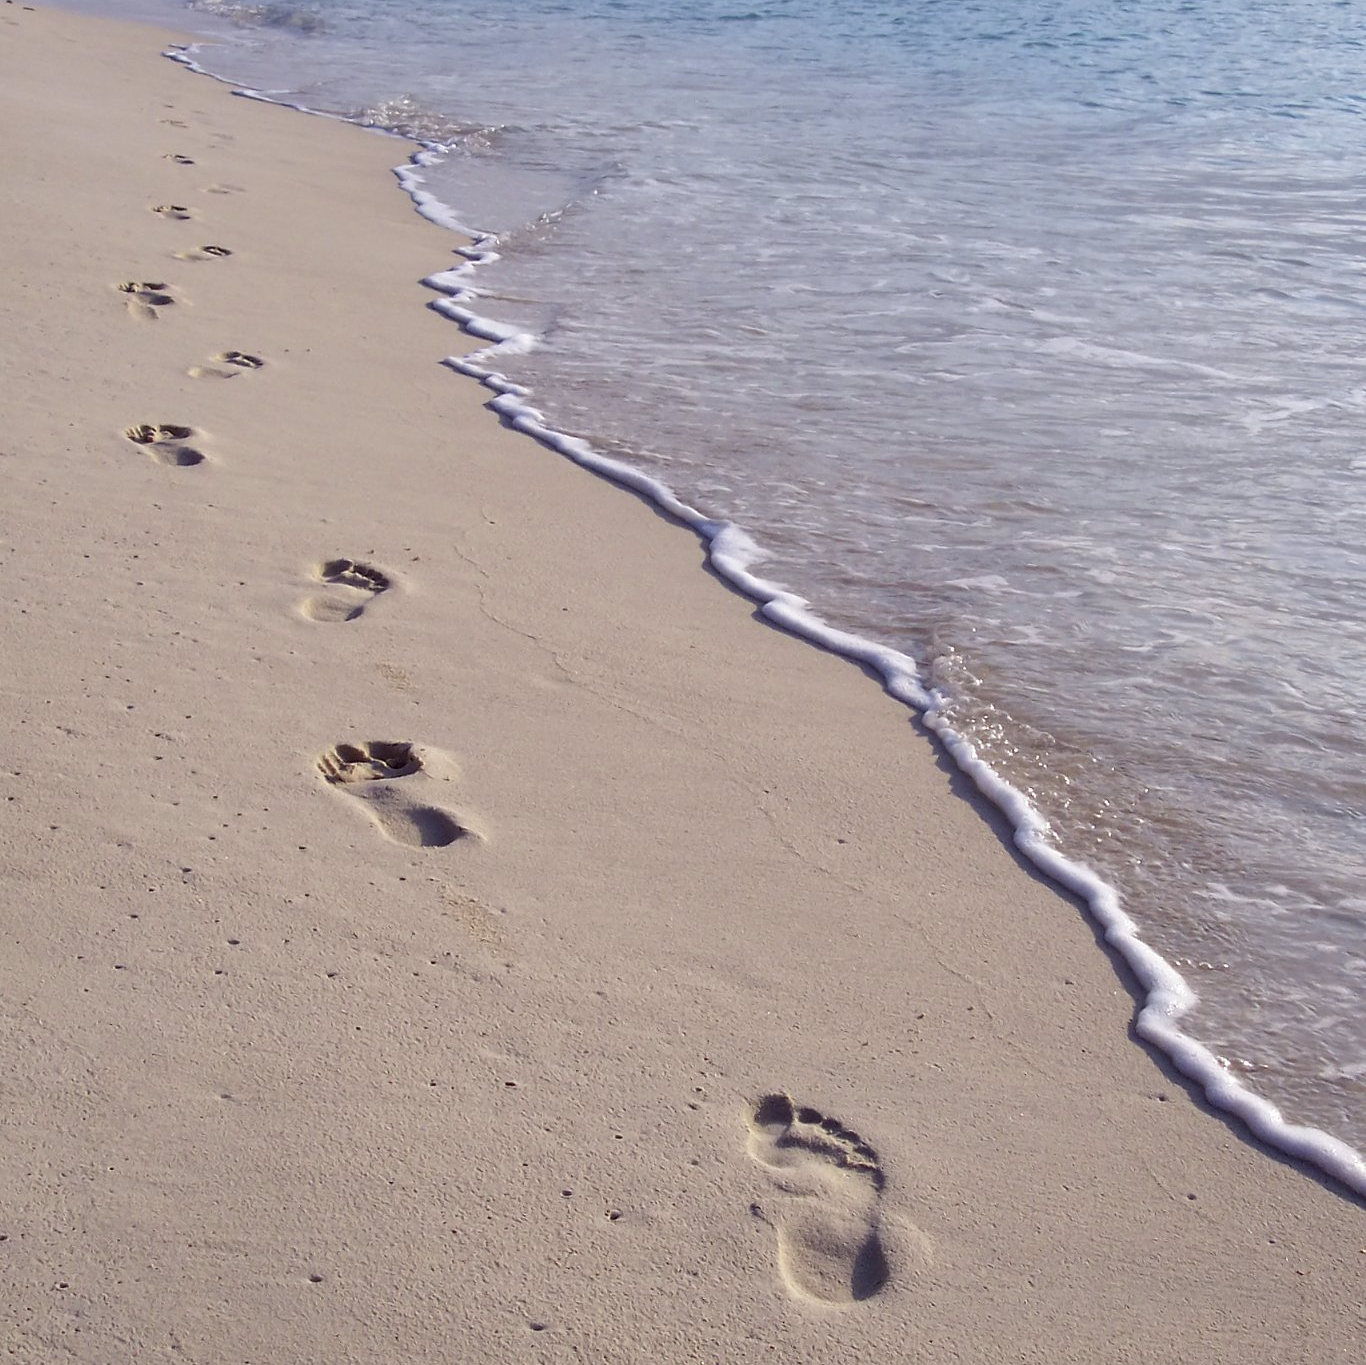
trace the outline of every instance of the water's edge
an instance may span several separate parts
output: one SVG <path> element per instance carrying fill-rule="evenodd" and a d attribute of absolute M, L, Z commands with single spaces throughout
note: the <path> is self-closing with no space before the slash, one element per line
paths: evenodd
<path fill-rule="evenodd" d="M 1366 1199 L 1366 1156 L 1324 1130 L 1288 1122 L 1273 1103 L 1252 1091 L 1222 1065 L 1214 1053 L 1178 1027 L 1199 998 L 1184 977 L 1141 938 L 1138 926 L 1121 906 L 1118 891 L 1087 866 L 1062 854 L 1048 842 L 1047 823 L 1019 789 L 1004 780 L 944 718 L 945 697 L 922 683 L 916 664 L 907 654 L 826 624 L 800 596 L 752 572 L 766 552 L 736 523 L 709 518 L 680 499 L 667 484 L 622 461 L 599 453 L 586 441 L 552 429 L 529 401 L 531 392 L 491 367 L 499 352 L 526 350 L 535 339 L 476 312 L 471 277 L 479 266 L 497 259 L 495 236 L 460 224 L 450 208 L 424 188 L 423 169 L 444 158 L 449 149 L 438 143 L 423 143 L 393 172 L 421 217 L 472 240 L 458 251 L 465 263 L 429 276 L 421 282 L 442 296 L 431 305 L 469 334 L 492 344 L 466 357 L 445 357 L 442 364 L 483 384 L 496 395 L 488 405 L 504 422 L 584 468 L 640 495 L 699 535 L 709 567 L 734 589 L 757 605 L 761 616 L 787 632 L 875 671 L 887 694 L 914 712 L 979 792 L 1011 822 L 1015 846 L 1044 877 L 1081 899 L 1110 947 L 1121 957 L 1144 993 L 1133 1027 L 1141 1038 L 1162 1052 L 1179 1072 L 1196 1085 L 1214 1108 L 1239 1121 L 1261 1142 L 1315 1168 Z M 191 71 L 231 86 L 234 94 L 353 124 L 412 143 L 409 137 L 242 87 L 194 60 L 205 44 L 173 45 L 162 54 Z"/>

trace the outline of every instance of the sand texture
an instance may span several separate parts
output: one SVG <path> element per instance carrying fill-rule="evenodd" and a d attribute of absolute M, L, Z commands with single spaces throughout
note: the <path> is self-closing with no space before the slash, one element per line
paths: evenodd
<path fill-rule="evenodd" d="M 454 1365 L 478 1362 L 1344 1362 L 1360 1362 L 1366 1228 L 1361 1205 L 1254 1145 L 1198 1101 L 1128 1034 L 1135 1003 L 1077 906 L 1029 873 L 936 751 L 858 669 L 768 627 L 704 570 L 699 542 L 637 500 L 497 423 L 482 389 L 438 363 L 472 345 L 425 304 L 420 278 L 452 263 L 453 236 L 419 219 L 389 174 L 403 143 L 245 99 L 160 57 L 167 34 L 14 5 L 0 6 L 3 576 L 0 1029 L 0 1287 L 7 1361 L 101 1365 Z"/>

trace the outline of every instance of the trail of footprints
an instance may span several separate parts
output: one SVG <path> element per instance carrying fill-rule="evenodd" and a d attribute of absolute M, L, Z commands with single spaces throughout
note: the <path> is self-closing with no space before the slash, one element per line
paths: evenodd
<path fill-rule="evenodd" d="M 472 830 L 450 813 L 422 796 L 443 775 L 433 774 L 429 760 L 436 751 L 421 751 L 410 741 L 339 742 L 320 756 L 316 766 L 325 783 L 362 808 L 383 836 L 417 849 L 445 847 L 471 836 Z M 355 622 L 375 599 L 393 586 L 388 573 L 357 559 L 335 558 L 315 564 L 311 575 L 319 589 L 299 605 L 304 618 L 319 623 Z M 205 455 L 193 444 L 198 434 L 189 426 L 163 422 L 142 422 L 126 428 L 123 436 L 161 464 L 184 469 L 204 463 Z M 129 310 L 140 319 L 153 320 L 178 301 L 176 292 L 167 282 L 131 280 L 115 286 L 127 297 Z M 264 358 L 242 350 L 225 350 L 186 371 L 193 378 L 231 379 L 266 367 Z M 209 243 L 174 252 L 177 260 L 200 262 L 231 258 L 231 248 Z M 183 204 L 169 202 L 153 205 L 151 211 L 170 223 L 196 221 L 199 212 Z M 163 158 L 178 166 L 195 166 L 194 157 L 170 151 Z M 224 195 L 239 192 L 236 185 L 212 184 L 203 192 Z M 165 118 L 162 124 L 183 129 L 184 120 Z"/>
<path fill-rule="evenodd" d="M 421 751 L 410 741 L 371 740 L 357 743 L 341 742 L 324 752 L 316 763 L 325 782 L 359 803 L 381 833 L 395 842 L 418 848 L 445 847 L 474 835 L 471 829 L 446 810 L 423 799 L 420 794 L 437 776 L 428 770 L 432 751 Z M 369 564 L 344 557 L 317 564 L 312 576 L 328 590 L 303 601 L 300 610 L 311 621 L 335 623 L 357 620 L 372 600 L 393 586 L 389 575 Z"/>
<path fill-rule="evenodd" d="M 748 1119 L 748 1152 L 767 1177 L 773 1193 L 768 1204 L 752 1204 L 752 1213 L 775 1230 L 779 1275 L 793 1295 L 836 1305 L 869 1300 L 886 1286 L 892 1273 L 880 1235 L 880 1206 L 885 1178 L 875 1150 L 851 1129 L 811 1108 L 797 1106 L 787 1094 L 773 1093 L 757 1102 Z M 318 757 L 316 768 L 326 784 L 360 806 L 383 836 L 414 848 L 443 848 L 472 836 L 472 830 L 449 812 L 418 794 L 433 780 L 423 751 L 410 741 L 338 742 Z M 301 615 L 317 623 L 353 623 L 393 582 L 382 570 L 356 559 L 336 558 L 316 565 L 312 576 L 323 589 L 300 604 Z M 205 456 L 189 442 L 196 436 L 191 427 L 166 423 L 142 423 L 126 428 L 125 437 L 163 464 L 185 468 L 203 463 Z M 136 316 L 152 319 L 177 300 L 164 282 L 129 281 L 118 285 Z M 193 377 L 231 378 L 264 367 L 264 360 L 249 353 L 230 349 L 187 371 Z M 205 245 L 176 253 L 177 259 L 198 261 L 231 257 L 228 247 Z M 168 221 L 189 221 L 197 215 L 189 207 L 167 203 L 151 210 Z M 195 165 L 190 157 L 168 152 L 167 159 L 179 165 Z M 210 192 L 235 193 L 236 186 L 210 186 Z"/>

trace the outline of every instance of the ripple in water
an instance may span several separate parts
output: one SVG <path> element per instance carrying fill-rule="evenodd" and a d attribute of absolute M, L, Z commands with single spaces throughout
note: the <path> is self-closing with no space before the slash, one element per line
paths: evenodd
<path fill-rule="evenodd" d="M 304 34 L 320 33 L 326 29 L 326 23 L 318 11 L 281 4 L 263 4 L 239 3 L 235 0 L 186 0 L 189 8 L 227 21 L 237 26 L 285 29 Z"/>

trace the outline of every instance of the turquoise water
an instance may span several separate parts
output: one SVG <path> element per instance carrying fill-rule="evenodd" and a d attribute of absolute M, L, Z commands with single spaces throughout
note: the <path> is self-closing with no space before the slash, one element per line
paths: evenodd
<path fill-rule="evenodd" d="M 498 233 L 500 260 L 478 273 L 479 311 L 537 336 L 537 348 L 498 360 L 553 423 L 663 479 L 693 506 L 744 525 L 771 554 L 761 571 L 801 592 L 829 622 L 914 655 L 959 731 L 1048 818 L 1056 844 L 1110 880 L 1149 940 L 1201 995 L 1183 1026 L 1290 1116 L 1366 1147 L 1366 725 L 1359 689 L 1366 672 L 1366 453 L 1366 209 L 1366 21 L 1354 6 L 1317 0 L 1282 3 L 772 3 L 498 0 L 470 11 L 443 0 L 339 0 L 298 8 L 119 0 L 103 7 L 191 26 L 218 40 L 198 56 L 205 67 L 290 99 L 452 144 L 426 183 L 466 225 Z"/>

